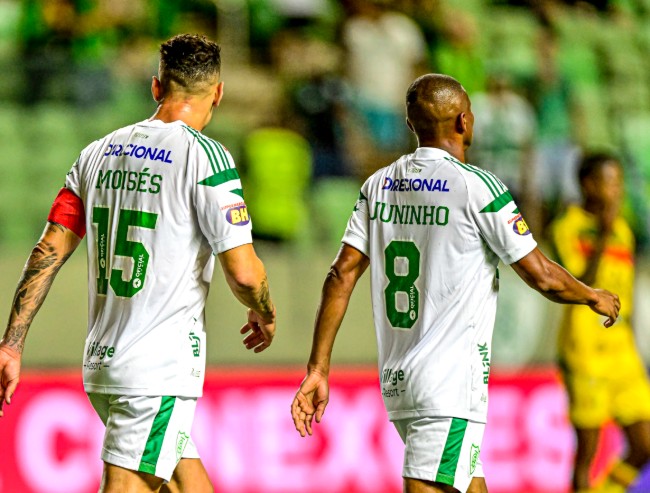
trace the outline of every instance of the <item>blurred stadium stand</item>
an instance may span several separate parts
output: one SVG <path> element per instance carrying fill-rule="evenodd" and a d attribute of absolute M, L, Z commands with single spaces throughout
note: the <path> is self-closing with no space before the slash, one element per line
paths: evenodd
<path fill-rule="evenodd" d="M 359 186 L 371 171 L 389 163 L 395 155 L 413 148 L 414 142 L 397 151 L 379 151 L 353 101 L 355 96 L 347 78 L 346 48 L 341 37 L 347 19 L 372 5 L 376 17 L 392 9 L 415 19 L 427 44 L 427 63 L 413 67 L 414 74 L 441 70 L 457 76 L 479 101 L 488 97 L 488 80 L 497 77 L 508 80 L 509 90 L 528 100 L 538 117 L 532 152 L 524 159 L 500 165 L 515 167 L 515 176 L 534 176 L 525 184 L 534 200 L 522 200 L 522 207 L 538 239 L 544 241 L 544 227 L 575 193 L 571 172 L 580 147 L 610 147 L 624 155 L 628 181 L 628 214 L 639 240 L 639 300 L 648 290 L 648 189 L 650 181 L 650 62 L 642 54 L 650 45 L 650 0 L 570 4 L 561 2 L 417 1 L 241 0 L 188 2 L 63 0 L 55 2 L 3 0 L 0 6 L 0 147 L 4 161 L 0 174 L 0 252 L 4 270 L 0 290 L 7 305 L 26 253 L 40 234 L 49 206 L 71 164 L 86 144 L 115 128 L 148 117 L 155 109 L 149 95 L 149 77 L 155 73 L 158 40 L 179 31 L 203 32 L 222 42 L 226 97 L 207 133 L 231 149 L 247 183 L 252 217 L 260 215 L 259 248 L 270 267 L 273 291 L 278 303 L 286 335 L 263 362 L 302 363 L 309 343 L 313 312 L 323 278 Z M 520 282 L 505 271 L 495 342 L 495 364 L 509 367 L 553 361 L 556 308 L 520 288 Z M 79 252 L 64 270 L 71 282 L 57 282 L 33 330 L 25 357 L 29 365 L 55 366 L 78 363 L 85 323 L 84 258 Z M 213 304 L 211 362 L 238 362 L 243 352 L 219 349 L 224 341 L 235 342 L 240 310 L 233 303 Z M 268 174 L 257 143 L 272 131 L 285 138 L 271 138 L 272 146 L 291 149 L 294 183 L 279 173 Z M 373 339 L 367 289 L 356 294 L 342 337 Z M 372 343 L 348 350 L 343 338 L 334 357 L 347 361 L 372 362 L 375 356 Z M 639 305 L 637 324 L 643 354 L 650 357 L 648 329 L 643 305 Z M 265 196 L 290 188 L 284 205 L 264 210 Z M 478 135 L 475 139 L 498 142 L 500 156 L 509 156 L 509 141 L 494 135 Z M 69 316 L 50 317 L 50 309 Z"/>

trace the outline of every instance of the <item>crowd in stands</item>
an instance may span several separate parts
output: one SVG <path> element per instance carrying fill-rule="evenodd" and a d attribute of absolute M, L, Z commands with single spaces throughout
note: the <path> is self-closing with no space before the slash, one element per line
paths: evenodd
<path fill-rule="evenodd" d="M 0 99 L 14 105 L 0 112 L 0 126 L 16 137 L 5 150 L 27 168 L 13 182 L 19 187 L 41 187 L 47 201 L 53 198 L 51 180 L 64 172 L 86 141 L 99 137 L 119 122 L 126 123 L 146 117 L 154 109 L 147 93 L 150 76 L 155 73 L 156 45 L 176 32 L 201 32 L 223 44 L 222 76 L 227 92 L 216 121 L 205 132 L 228 145 L 249 184 L 247 192 L 258 235 L 273 240 L 295 240 L 308 221 L 317 222 L 316 234 L 329 241 L 339 237 L 360 184 L 369 174 L 416 146 L 404 123 L 404 94 L 409 84 L 419 73 L 442 72 L 458 78 L 471 96 L 476 120 L 475 139 L 468 160 L 493 171 L 510 187 L 536 235 L 543 238 L 546 226 L 579 192 L 574 168 L 584 150 L 610 150 L 620 156 L 625 168 L 628 198 L 626 212 L 635 232 L 641 252 L 649 250 L 647 197 L 650 187 L 650 0 L 569 1 L 549 0 L 131 0 L 0 0 L 0 17 L 17 21 L 0 21 L 0 70 L 7 74 L 0 86 Z M 44 136 L 53 137 L 57 151 L 39 160 L 20 146 Z M 27 127 L 16 133 L 16 117 Z M 0 225 L 10 219 L 0 213 Z M 59 161 L 44 165 L 52 155 Z"/>

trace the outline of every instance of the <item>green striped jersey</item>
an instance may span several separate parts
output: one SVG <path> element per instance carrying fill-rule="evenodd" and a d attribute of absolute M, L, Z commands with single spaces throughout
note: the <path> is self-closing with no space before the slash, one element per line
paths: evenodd
<path fill-rule="evenodd" d="M 88 331 L 84 356 L 84 383 L 86 391 L 130 395 L 164 395 L 199 396 L 202 392 L 205 364 L 204 308 L 214 265 L 214 255 L 251 242 L 251 225 L 239 177 L 231 155 L 222 145 L 179 121 L 170 123 L 155 120 L 142 122 L 115 131 L 85 148 L 67 176 L 66 187 L 82 198 L 85 207 L 88 245 L 89 299 Z"/>
<path fill-rule="evenodd" d="M 444 416 L 485 422 L 487 409 L 487 386 L 498 289 L 498 261 L 510 264 L 519 260 L 533 250 L 536 244 L 508 190 L 493 174 L 472 165 L 461 163 L 443 150 L 432 148 L 418 148 L 413 154 L 407 155 L 372 175 L 363 185 L 342 241 L 364 253 L 370 258 L 373 313 L 378 343 L 381 390 L 391 420 L 420 416 Z"/>

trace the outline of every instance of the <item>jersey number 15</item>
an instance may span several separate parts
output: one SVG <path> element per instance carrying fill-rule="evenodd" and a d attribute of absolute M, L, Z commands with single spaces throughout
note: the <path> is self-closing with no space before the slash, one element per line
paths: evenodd
<path fill-rule="evenodd" d="M 130 298 L 140 291 L 144 286 L 149 258 L 149 253 L 142 243 L 131 241 L 127 239 L 129 227 L 154 229 L 159 215 L 155 213 L 133 210 L 121 209 L 119 213 L 117 232 L 113 256 L 129 257 L 133 259 L 133 269 L 130 280 L 124 281 L 122 269 L 111 269 L 109 279 L 108 246 L 109 242 L 108 235 L 109 231 L 110 209 L 106 207 L 94 207 L 92 220 L 97 226 L 96 244 L 97 250 L 98 273 L 97 284 L 97 293 L 101 295 L 107 295 L 109 282 L 112 289 L 117 296 Z"/>

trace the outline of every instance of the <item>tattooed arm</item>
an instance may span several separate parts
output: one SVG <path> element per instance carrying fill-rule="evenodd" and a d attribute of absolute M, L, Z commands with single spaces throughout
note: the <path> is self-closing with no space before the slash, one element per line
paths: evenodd
<path fill-rule="evenodd" d="M 248 323 L 241 328 L 242 334 L 252 331 L 243 341 L 247 349 L 253 349 L 256 353 L 264 350 L 270 345 L 275 333 L 275 309 L 270 297 L 268 282 L 263 264 L 257 256 L 251 244 L 246 244 L 219 254 L 219 258 L 227 281 L 233 293 L 241 303 L 248 307 Z"/>
<path fill-rule="evenodd" d="M 77 247 L 81 240 L 75 233 L 61 225 L 53 222 L 48 222 L 43 234 L 31 253 L 24 268 L 16 290 L 6 330 L 3 337 L 0 341 L 0 417 L 3 416 L 2 406 L 4 402 L 9 403 L 18 383 L 19 377 L 21 358 L 26 336 L 34 317 L 40 308 L 58 271 Z"/>

